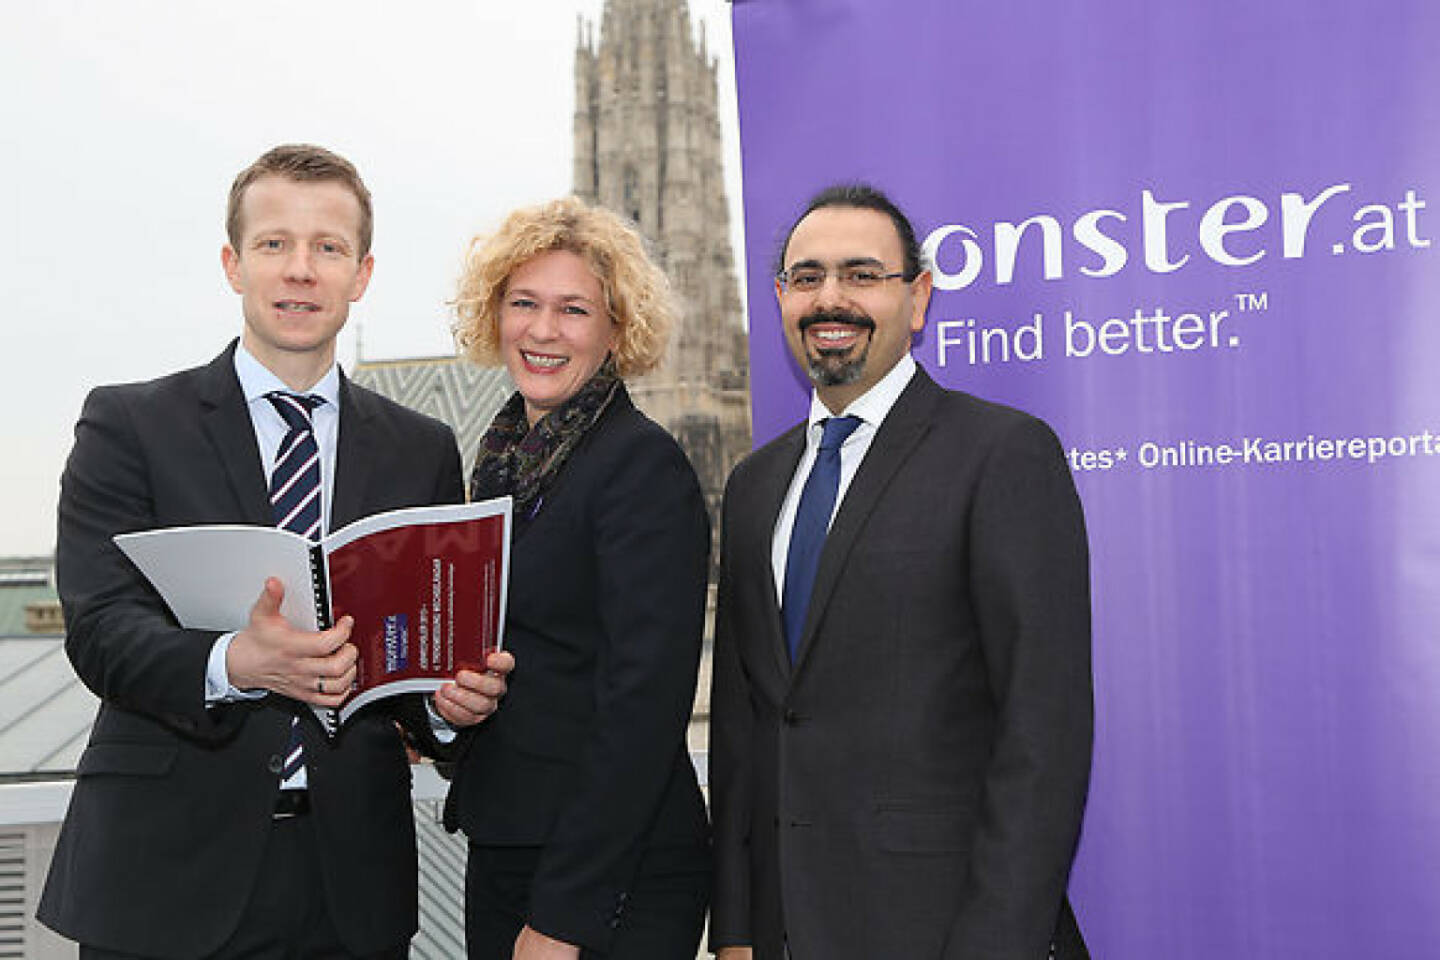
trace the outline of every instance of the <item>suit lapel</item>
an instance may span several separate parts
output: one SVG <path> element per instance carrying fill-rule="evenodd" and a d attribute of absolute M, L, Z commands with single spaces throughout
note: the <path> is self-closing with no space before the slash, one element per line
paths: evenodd
<path fill-rule="evenodd" d="M 365 496 L 374 457 L 372 432 L 368 427 L 368 422 L 374 414 L 369 397 L 364 391 L 352 387 L 342 371 L 339 391 L 341 412 L 337 442 L 334 484 L 330 523 L 328 529 L 333 530 L 364 516 Z"/>
<path fill-rule="evenodd" d="M 848 489 L 824 543 L 795 666 L 797 672 L 807 656 L 819 622 L 836 586 L 847 559 L 867 521 L 891 480 L 930 428 L 930 418 L 939 390 L 922 369 L 918 369 L 885 418 Z"/>
<path fill-rule="evenodd" d="M 747 510 L 746 515 L 752 518 L 748 536 L 756 546 L 748 554 L 758 558 L 752 575 L 763 578 L 764 588 L 759 593 L 767 599 L 761 614 L 763 630 L 781 676 L 788 676 L 792 667 L 784 633 L 778 587 L 775 581 L 771 559 L 774 533 L 784 499 L 804 451 L 806 425 L 802 423 L 780 438 L 772 450 L 773 462 L 768 468 L 757 472 L 761 476 L 752 503 L 753 509 Z"/>
<path fill-rule="evenodd" d="M 198 390 L 202 428 L 226 476 L 244 522 L 257 525 L 273 525 L 273 517 L 253 424 L 234 369 L 234 353 L 237 341 L 200 372 Z"/>

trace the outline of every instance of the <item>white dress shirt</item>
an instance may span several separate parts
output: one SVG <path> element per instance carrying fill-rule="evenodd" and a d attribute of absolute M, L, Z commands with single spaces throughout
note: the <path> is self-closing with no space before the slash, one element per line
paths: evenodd
<path fill-rule="evenodd" d="M 295 393 L 242 346 L 238 345 L 234 358 L 236 371 L 255 433 L 268 487 L 280 446 L 289 429 L 288 424 L 267 398 L 267 394 L 276 391 Z M 326 400 L 310 413 L 314 432 L 320 455 L 322 535 L 329 530 L 339 421 L 339 367 L 334 362 L 315 385 L 304 393 L 320 397 Z"/>
<path fill-rule="evenodd" d="M 235 371 L 245 399 L 259 450 L 267 488 L 282 441 L 290 428 L 266 395 L 274 391 L 294 392 L 241 345 L 237 345 L 234 357 Z M 338 366 L 333 364 L 313 387 L 305 392 L 326 400 L 312 411 L 311 419 L 320 457 L 321 481 L 321 535 L 329 529 L 340 411 Z M 259 699 L 267 693 L 263 690 L 243 690 L 230 683 L 226 663 L 228 648 L 236 635 L 232 632 L 217 638 L 206 665 L 205 696 L 207 706 L 242 699 Z M 303 768 L 283 785 L 287 789 L 300 789 L 306 785 L 306 773 Z M 262 584 L 255 584 L 256 597 L 260 592 Z"/>
<path fill-rule="evenodd" d="M 908 352 L 868 391 L 856 399 L 838 414 L 832 413 L 813 391 L 807 423 L 805 449 L 783 502 L 772 540 L 772 567 L 777 597 L 783 595 L 784 578 L 790 540 L 803 487 L 816 458 L 823 431 L 822 421 L 833 416 L 856 416 L 862 421 L 844 442 L 840 450 L 841 466 L 837 497 L 827 527 L 839 510 L 850 485 L 880 426 L 916 371 L 917 365 Z"/>

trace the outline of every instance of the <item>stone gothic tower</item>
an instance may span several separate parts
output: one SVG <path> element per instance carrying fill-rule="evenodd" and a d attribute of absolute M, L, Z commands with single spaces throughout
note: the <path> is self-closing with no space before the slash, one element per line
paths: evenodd
<path fill-rule="evenodd" d="M 729 229 L 729 210 L 724 188 L 715 60 L 707 51 L 702 24 L 698 42 L 693 34 L 686 0 L 606 0 L 597 47 L 591 24 L 582 21 L 575 55 L 574 192 L 634 219 L 672 281 L 682 316 L 661 369 L 628 385 L 638 405 L 676 436 L 696 467 L 715 522 L 728 470 L 750 449 L 747 349 Z"/>

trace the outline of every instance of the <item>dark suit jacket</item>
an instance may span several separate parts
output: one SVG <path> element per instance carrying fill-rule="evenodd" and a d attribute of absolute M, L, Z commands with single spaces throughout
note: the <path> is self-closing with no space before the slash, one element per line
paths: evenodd
<path fill-rule="evenodd" d="M 310 710 L 279 696 L 207 708 L 203 702 L 206 662 L 217 633 L 178 628 L 157 594 L 110 540 L 115 533 L 165 526 L 229 522 L 269 525 L 274 523 L 254 432 L 233 367 L 233 345 L 209 365 L 146 383 L 98 388 L 87 398 L 60 490 L 57 577 L 67 623 L 67 650 L 79 676 L 102 700 L 39 907 L 38 918 L 66 936 L 103 949 L 160 957 L 193 958 L 216 950 L 234 929 L 253 884 L 271 826 L 279 763 L 294 712 L 302 717 L 311 800 L 330 910 L 348 947 L 361 954 L 404 943 L 417 927 L 416 869 L 409 768 L 392 720 L 378 711 L 363 711 L 328 742 Z M 343 380 L 332 514 L 335 527 L 382 509 L 463 500 L 457 448 L 449 428 Z"/>
<path fill-rule="evenodd" d="M 708 830 L 703 803 L 685 741 L 702 641 L 709 545 L 708 521 L 693 468 L 671 436 L 636 410 L 623 387 L 565 464 L 531 522 L 520 518 L 514 543 L 505 642 L 518 661 L 500 710 L 466 736 L 447 803 L 446 826 L 463 829 L 473 844 L 544 847 L 531 888 L 529 924 L 542 933 L 598 951 L 607 950 L 642 862 L 647 873 L 709 869 Z"/>
<path fill-rule="evenodd" d="M 803 425 L 757 451 L 733 472 L 725 495 L 712 712 L 711 784 L 717 863 L 710 944 L 753 944 L 758 960 L 780 960 L 785 936 L 794 960 L 1043 960 L 1057 924 L 1087 788 L 1092 720 L 1087 550 L 1081 510 L 1063 453 L 1049 428 L 1023 413 L 940 388 L 921 369 L 884 420 L 838 511 L 825 544 L 796 665 L 789 664 L 771 566 L 771 541 L 781 504 L 804 448 Z"/>

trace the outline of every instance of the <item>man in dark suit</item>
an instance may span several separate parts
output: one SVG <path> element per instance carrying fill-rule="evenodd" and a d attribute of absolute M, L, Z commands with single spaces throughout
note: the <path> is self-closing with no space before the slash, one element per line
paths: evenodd
<path fill-rule="evenodd" d="M 776 288 L 787 343 L 816 387 L 808 420 L 754 453 L 734 470 L 725 495 L 712 707 L 710 768 L 717 868 L 709 936 L 722 960 L 1013 960 L 1086 955 L 1064 896 L 1087 788 L 1092 722 L 1087 548 L 1080 505 L 1060 445 L 1045 424 L 1023 413 L 938 387 L 909 355 L 912 336 L 922 328 L 931 288 L 909 221 L 882 193 L 853 185 L 820 193 L 793 227 L 781 253 Z"/>
<path fill-rule="evenodd" d="M 231 191 L 222 266 L 242 301 L 243 335 L 210 364 L 145 383 L 98 388 L 87 398 L 60 490 L 57 573 L 68 629 L 67 650 L 80 677 L 102 700 L 40 903 L 39 919 L 81 944 L 81 957 L 402 957 L 417 924 L 416 860 L 405 748 L 391 716 L 375 708 L 358 714 L 330 741 L 308 706 L 336 706 L 356 675 L 348 617 L 319 634 L 296 630 L 280 615 L 280 581 L 258 583 L 248 626 L 229 634 L 179 628 L 158 596 L 110 540 L 117 533 L 167 526 L 226 522 L 283 525 L 271 487 L 293 444 L 314 451 L 293 468 L 316 526 L 335 527 L 383 509 L 463 500 L 458 454 L 450 429 L 348 382 L 335 363 L 335 339 L 372 274 L 370 196 L 351 164 L 318 146 L 286 146 L 267 153 L 238 176 Z M 503 677 L 463 672 L 435 698 L 435 711 L 457 727 L 480 722 L 503 691 Z M 428 732 L 422 704 L 412 699 L 410 725 Z M 502 675 L 510 665 L 508 654 L 490 663 Z M 308 411 L 294 423 L 284 407 Z"/>

